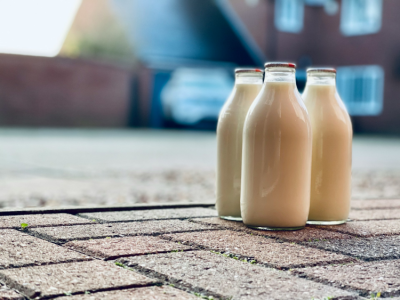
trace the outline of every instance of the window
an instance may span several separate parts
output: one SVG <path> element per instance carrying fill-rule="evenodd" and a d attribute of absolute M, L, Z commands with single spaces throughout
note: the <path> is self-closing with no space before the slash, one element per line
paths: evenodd
<path fill-rule="evenodd" d="M 384 72 L 380 66 L 374 65 L 364 66 L 341 67 L 337 69 L 337 83 L 338 91 L 348 110 L 351 115 L 378 115 L 382 111 L 383 105 Z"/>
<path fill-rule="evenodd" d="M 342 33 L 347 36 L 358 35 L 370 34 L 375 33 L 379 31 L 381 27 L 382 11 L 382 0 L 342 0 L 341 21 L 341 25 L 340 25 Z"/>
<path fill-rule="evenodd" d="M 303 27 L 304 6 L 304 2 L 301 0 L 275 0 L 275 27 L 280 31 L 286 32 L 297 33 L 301 31 Z"/>
<path fill-rule="evenodd" d="M 321 6 L 323 7 L 325 12 L 329 15 L 334 15 L 338 12 L 339 8 L 339 5 L 337 1 L 335 0 L 304 0 L 306 5 L 313 6 L 317 6 L 315 7 Z"/>
<path fill-rule="evenodd" d="M 325 5 L 326 2 L 331 0 L 305 0 L 305 4 L 312 6 L 321 6 Z"/>

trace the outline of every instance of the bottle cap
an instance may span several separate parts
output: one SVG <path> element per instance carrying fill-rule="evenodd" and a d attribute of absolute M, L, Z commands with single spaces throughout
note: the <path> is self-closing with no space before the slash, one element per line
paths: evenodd
<path fill-rule="evenodd" d="M 263 73 L 263 70 L 259 69 L 253 69 L 241 68 L 237 68 L 236 70 L 235 68 L 235 73 Z"/>
<path fill-rule="evenodd" d="M 307 73 L 335 73 L 336 75 L 336 69 L 332 68 L 308 68 L 307 71 Z"/>
<path fill-rule="evenodd" d="M 265 69 L 266 68 L 273 67 L 281 67 L 296 68 L 296 64 L 292 63 L 284 62 L 268 62 L 264 64 Z"/>

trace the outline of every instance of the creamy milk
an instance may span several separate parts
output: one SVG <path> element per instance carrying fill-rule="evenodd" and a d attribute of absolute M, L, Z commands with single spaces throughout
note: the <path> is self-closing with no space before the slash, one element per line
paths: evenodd
<path fill-rule="evenodd" d="M 309 210 L 310 196 L 311 150 L 311 127 L 307 112 L 296 86 L 294 78 L 294 68 L 286 76 L 287 71 L 274 75 L 274 71 L 268 74 L 268 67 L 266 73 L 266 80 L 261 91 L 249 110 L 244 126 L 242 176 L 241 210 L 243 221 L 246 225 L 263 229 L 298 229 L 305 226 Z"/>
<path fill-rule="evenodd" d="M 236 73 L 236 83 L 230 96 L 221 111 L 218 122 L 217 133 L 217 145 L 218 149 L 217 160 L 217 190 L 216 188 L 217 198 L 216 205 L 219 216 L 226 219 L 241 220 L 240 202 L 241 180 L 242 146 L 243 126 L 248 109 L 259 92 L 262 86 L 262 71 L 243 72 L 242 69 L 240 73 Z"/>
<path fill-rule="evenodd" d="M 334 74 L 332 74 L 332 79 L 328 85 L 326 79 L 320 83 L 307 83 L 303 96 L 304 101 L 308 110 L 311 122 L 313 135 L 313 143 L 310 210 L 308 219 L 309 223 L 318 224 L 339 224 L 345 222 L 348 217 L 350 208 L 351 188 L 352 130 L 351 121 L 346 109 L 337 92 L 334 80 Z M 310 74 L 308 80 L 310 82 Z"/>

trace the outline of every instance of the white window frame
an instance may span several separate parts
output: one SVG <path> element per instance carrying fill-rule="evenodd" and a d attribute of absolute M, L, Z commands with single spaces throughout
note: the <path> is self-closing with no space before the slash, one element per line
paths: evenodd
<path fill-rule="evenodd" d="M 342 0 L 341 9 L 341 17 L 340 28 L 342 33 L 346 36 L 350 36 L 372 34 L 379 32 L 381 28 L 382 18 L 382 12 L 383 0 Z"/>
<path fill-rule="evenodd" d="M 350 115 L 357 116 L 378 115 L 382 112 L 384 95 L 384 71 L 380 65 L 367 65 L 365 66 L 346 66 L 337 68 L 337 85 L 338 91 Z"/>
<path fill-rule="evenodd" d="M 278 30 L 283 32 L 298 33 L 303 29 L 304 17 L 304 0 L 275 0 L 275 7 L 274 20 L 275 26 Z"/>

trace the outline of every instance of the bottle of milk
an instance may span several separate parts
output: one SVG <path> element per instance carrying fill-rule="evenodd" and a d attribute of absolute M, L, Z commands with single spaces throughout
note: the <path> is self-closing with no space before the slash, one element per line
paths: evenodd
<path fill-rule="evenodd" d="M 296 230 L 304 227 L 309 213 L 310 197 L 311 161 L 312 138 L 310 121 L 305 106 L 297 89 L 295 79 L 295 65 L 291 63 L 274 63 L 265 63 L 265 77 L 263 87 L 250 108 L 245 121 L 243 136 L 241 211 L 243 221 L 247 226 L 265 230 Z"/>
<path fill-rule="evenodd" d="M 336 90 L 336 69 L 320 68 L 307 69 L 307 82 L 303 97 L 306 106 L 308 110 L 311 122 L 313 135 L 312 165 L 311 180 L 311 193 L 310 210 L 308 218 L 308 224 L 332 225 L 346 223 L 350 209 L 351 187 L 352 139 L 352 127 L 349 115 L 345 107 Z"/>
<path fill-rule="evenodd" d="M 232 92 L 222 109 L 219 117 L 217 131 L 217 144 L 218 150 L 217 157 L 217 178 L 216 191 L 217 197 L 216 206 L 218 213 L 221 218 L 232 220 L 241 221 L 240 202 L 241 179 L 242 142 L 243 126 L 248 109 L 259 92 L 262 86 L 263 71 L 258 69 L 235 69 L 235 84 Z"/>

